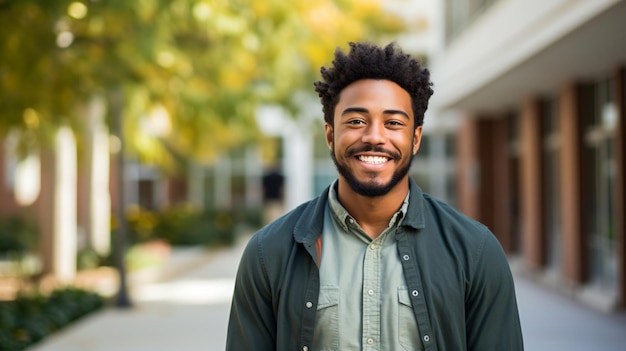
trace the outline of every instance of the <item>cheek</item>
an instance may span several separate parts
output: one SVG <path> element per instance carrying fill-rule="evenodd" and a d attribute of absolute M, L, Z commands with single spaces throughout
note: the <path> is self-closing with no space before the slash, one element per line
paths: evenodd
<path fill-rule="evenodd" d="M 355 142 L 355 140 L 359 139 L 355 137 L 355 133 L 351 133 L 348 131 L 344 132 L 341 132 L 335 133 L 331 140 L 334 147 L 336 149 L 346 148 L 346 147 Z"/>
<path fill-rule="evenodd" d="M 412 133 L 410 135 L 404 132 L 395 136 L 396 137 L 398 141 L 395 145 L 401 150 L 409 150 L 410 154 L 414 154 L 417 149 L 416 139 Z"/>

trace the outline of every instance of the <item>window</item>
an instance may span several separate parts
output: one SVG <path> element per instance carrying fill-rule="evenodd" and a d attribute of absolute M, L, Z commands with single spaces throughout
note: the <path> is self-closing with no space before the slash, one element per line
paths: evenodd
<path fill-rule="evenodd" d="M 611 290 L 617 290 L 617 253 L 615 237 L 616 218 L 615 213 L 615 184 L 616 180 L 615 135 L 617 116 L 616 108 L 612 93 L 613 81 L 608 78 L 597 82 L 590 87 L 584 97 L 590 104 L 584 116 L 584 147 L 587 175 L 588 202 L 587 212 L 589 216 L 586 241 L 590 260 L 590 277 L 591 283 Z"/>
<path fill-rule="evenodd" d="M 138 204 L 142 209 L 149 210 L 156 210 L 157 206 L 155 196 L 155 188 L 154 190 L 155 185 L 153 180 L 149 179 L 140 179 L 138 182 Z"/>
<path fill-rule="evenodd" d="M 445 135 L 445 156 L 448 158 L 452 158 L 456 156 L 456 138 L 455 134 L 451 133 L 449 133 Z"/>

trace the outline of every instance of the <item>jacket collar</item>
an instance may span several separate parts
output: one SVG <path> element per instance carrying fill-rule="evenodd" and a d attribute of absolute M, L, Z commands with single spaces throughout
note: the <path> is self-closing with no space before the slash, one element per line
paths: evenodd
<path fill-rule="evenodd" d="M 295 241 L 301 243 L 314 243 L 317 238 L 321 235 L 323 227 L 325 209 L 328 201 L 328 195 L 330 187 L 327 187 L 320 195 L 306 204 L 303 205 L 304 207 L 300 214 L 300 218 L 295 223 L 293 234 Z"/>
<path fill-rule="evenodd" d="M 320 195 L 308 203 L 303 205 L 304 208 L 295 224 L 293 235 L 296 242 L 303 243 L 314 243 L 321 234 L 323 229 L 324 215 L 328 200 L 328 194 L 331 186 L 328 186 Z M 410 191 L 408 209 L 407 213 L 401 225 L 410 227 L 416 229 L 422 229 L 425 227 L 424 214 L 424 193 L 410 176 L 409 178 Z"/>
<path fill-rule="evenodd" d="M 409 199 L 409 207 L 406 215 L 402 225 L 411 227 L 415 229 L 425 229 L 424 210 L 424 193 L 411 177 L 409 177 L 410 192 Z"/>

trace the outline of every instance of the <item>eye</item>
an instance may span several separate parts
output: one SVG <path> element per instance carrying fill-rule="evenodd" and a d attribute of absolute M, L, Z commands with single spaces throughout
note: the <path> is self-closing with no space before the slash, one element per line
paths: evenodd
<path fill-rule="evenodd" d="M 404 122 L 396 120 L 391 120 L 386 123 L 386 124 L 393 127 L 400 127 L 405 125 Z"/>
<path fill-rule="evenodd" d="M 346 122 L 346 123 L 350 125 L 357 125 L 364 124 L 366 123 L 362 120 L 358 119 L 353 119 Z"/>

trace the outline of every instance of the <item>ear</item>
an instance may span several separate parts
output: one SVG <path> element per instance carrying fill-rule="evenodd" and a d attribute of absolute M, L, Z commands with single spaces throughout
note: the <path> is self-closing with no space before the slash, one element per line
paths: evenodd
<path fill-rule="evenodd" d="M 324 124 L 325 129 L 326 143 L 329 149 L 332 150 L 334 137 L 334 130 L 332 126 L 330 124 L 326 123 Z"/>
<path fill-rule="evenodd" d="M 421 141 L 422 133 L 422 126 L 417 126 L 419 127 L 416 127 L 414 132 L 413 147 L 413 155 L 415 155 L 419 149 Z"/>

